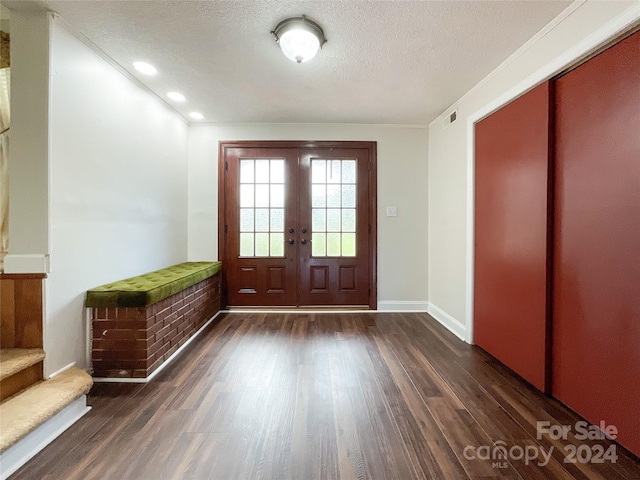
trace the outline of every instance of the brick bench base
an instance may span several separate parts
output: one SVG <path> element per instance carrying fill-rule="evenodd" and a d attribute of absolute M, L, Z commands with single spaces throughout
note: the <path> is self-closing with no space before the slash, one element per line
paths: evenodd
<path fill-rule="evenodd" d="M 220 310 L 220 273 L 147 307 L 136 308 L 112 307 L 91 309 L 93 334 L 92 349 L 93 373 L 94 377 L 110 378 L 146 378 L 156 370 L 211 318 Z"/>

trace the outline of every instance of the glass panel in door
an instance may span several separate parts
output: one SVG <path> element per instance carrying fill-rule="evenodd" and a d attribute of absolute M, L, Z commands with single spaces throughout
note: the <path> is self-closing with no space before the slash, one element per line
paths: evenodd
<path fill-rule="evenodd" d="M 328 160 L 315 158 L 311 160 L 311 230 L 312 234 L 311 243 L 312 257 L 356 257 L 356 198 L 357 186 L 356 182 L 357 160 L 347 159 L 336 159 Z"/>

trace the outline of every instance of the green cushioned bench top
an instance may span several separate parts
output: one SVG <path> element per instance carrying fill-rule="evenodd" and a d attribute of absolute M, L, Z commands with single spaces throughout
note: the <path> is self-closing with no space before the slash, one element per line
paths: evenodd
<path fill-rule="evenodd" d="M 86 297 L 86 307 L 144 307 L 158 302 L 214 275 L 221 270 L 222 262 L 187 262 L 138 276 L 122 280 L 89 290 Z"/>

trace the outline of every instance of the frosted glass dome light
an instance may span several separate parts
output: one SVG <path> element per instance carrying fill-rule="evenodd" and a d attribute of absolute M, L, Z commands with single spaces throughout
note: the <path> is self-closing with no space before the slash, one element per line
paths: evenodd
<path fill-rule="evenodd" d="M 312 59 L 327 41 L 323 31 L 319 24 L 308 19 L 304 15 L 300 17 L 294 17 L 286 19 L 279 23 L 271 33 L 275 36 L 276 41 L 287 58 L 298 63 L 302 63 Z"/>
<path fill-rule="evenodd" d="M 319 39 L 311 32 L 299 29 L 294 29 L 283 33 L 279 40 L 279 44 L 286 57 L 298 63 L 305 62 L 313 58 L 316 54 L 320 45 Z"/>

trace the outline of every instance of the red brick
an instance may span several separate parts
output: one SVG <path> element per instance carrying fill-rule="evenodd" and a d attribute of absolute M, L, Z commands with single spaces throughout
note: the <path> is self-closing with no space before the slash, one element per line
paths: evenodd
<path fill-rule="evenodd" d="M 132 374 L 131 370 L 123 369 L 94 369 L 94 377 L 117 378 L 131 378 Z"/>
<path fill-rule="evenodd" d="M 136 349 L 141 350 L 145 350 L 145 351 L 149 349 L 149 347 L 155 343 L 155 337 L 156 336 L 145 339 L 140 339 L 136 340 Z"/>
<path fill-rule="evenodd" d="M 138 348 L 138 341 L 134 340 L 125 340 L 111 339 L 106 341 L 111 342 L 111 343 L 109 348 L 117 350 L 129 350 Z"/>
<path fill-rule="evenodd" d="M 133 330 L 146 328 L 146 319 L 138 320 L 124 319 L 119 319 L 114 323 L 116 323 L 115 328 L 120 329 L 129 329 Z"/>
<path fill-rule="evenodd" d="M 142 360 L 147 359 L 148 355 L 146 350 L 111 350 L 104 353 L 104 359 L 113 360 L 121 359 L 128 360 Z"/>
<path fill-rule="evenodd" d="M 126 330 L 116 329 L 111 329 L 113 330 L 108 330 L 106 335 L 104 338 L 112 340 L 135 340 L 136 338 L 135 334 L 135 330 L 131 330 L 125 329 Z"/>
<path fill-rule="evenodd" d="M 154 335 L 160 331 L 163 327 L 163 326 L 162 322 L 160 322 L 147 329 L 149 336 Z"/>
<path fill-rule="evenodd" d="M 178 332 L 178 330 L 177 329 L 173 329 L 165 336 L 164 340 L 169 342 L 175 338 Z"/>
<path fill-rule="evenodd" d="M 161 358 L 164 356 L 169 349 L 170 348 L 170 344 L 169 343 L 165 343 L 158 351 L 156 354 L 156 358 L 160 359 Z"/>
<path fill-rule="evenodd" d="M 155 340 L 157 341 L 162 339 L 168 334 L 171 329 L 171 325 L 167 325 L 158 331 L 155 335 Z"/>
<path fill-rule="evenodd" d="M 178 348 L 178 346 L 177 344 L 173 344 L 165 354 L 164 357 L 165 360 L 171 356 Z"/>
<path fill-rule="evenodd" d="M 189 309 L 190 308 L 189 305 L 184 305 L 184 306 L 177 310 L 176 314 L 177 312 L 178 317 L 184 317 L 184 316 Z"/>
<path fill-rule="evenodd" d="M 116 320 L 101 319 L 99 320 L 94 320 L 92 321 L 92 325 L 94 329 L 111 329 L 116 327 Z"/>
<path fill-rule="evenodd" d="M 170 306 L 169 306 L 160 311 L 156 314 L 156 322 L 160 322 L 164 320 L 165 318 L 171 314 L 171 310 Z"/>
<path fill-rule="evenodd" d="M 112 350 L 115 345 L 115 340 L 109 340 L 105 338 L 101 338 L 97 339 L 94 338 L 92 342 L 92 348 L 98 350 Z"/>
<path fill-rule="evenodd" d="M 147 353 L 150 355 L 155 355 L 163 345 L 164 343 L 163 339 L 160 339 L 154 343 L 147 349 Z"/>
<path fill-rule="evenodd" d="M 163 363 L 163 359 L 162 358 L 158 358 L 152 365 L 152 366 L 147 369 L 147 375 L 149 375 L 159 367 Z"/>
<path fill-rule="evenodd" d="M 163 322 L 164 326 L 168 326 L 172 324 L 178 317 L 176 313 L 173 313 L 171 314 L 165 318 Z"/>
<path fill-rule="evenodd" d="M 127 307 L 125 308 L 120 308 L 118 311 L 118 319 L 146 319 L 145 308 L 137 308 Z"/>
<path fill-rule="evenodd" d="M 146 361 L 142 360 L 117 359 L 119 360 L 101 360 L 94 363 L 94 369 L 99 370 L 129 370 L 135 368 L 146 368 Z"/>
<path fill-rule="evenodd" d="M 157 317 L 154 315 L 146 318 L 145 324 L 145 328 L 150 328 L 157 324 L 158 323 L 163 323 L 160 321 L 161 322 L 157 322 Z"/>
<path fill-rule="evenodd" d="M 175 312 L 179 310 L 184 304 L 184 300 L 181 299 L 176 302 L 172 304 L 171 309 L 172 312 Z"/>
<path fill-rule="evenodd" d="M 92 332 L 92 337 L 93 339 L 97 339 L 106 338 L 104 334 L 106 332 L 108 332 L 108 330 L 98 329 L 94 328 Z"/>
<path fill-rule="evenodd" d="M 134 330 L 134 335 L 136 339 L 145 340 L 150 339 L 153 341 L 155 338 L 155 334 L 150 332 L 148 329 L 141 329 L 139 330 Z"/>
<path fill-rule="evenodd" d="M 102 350 L 92 350 L 92 359 L 95 360 L 100 360 L 104 358 L 104 354 L 107 353 L 108 353 L 108 351 Z"/>

